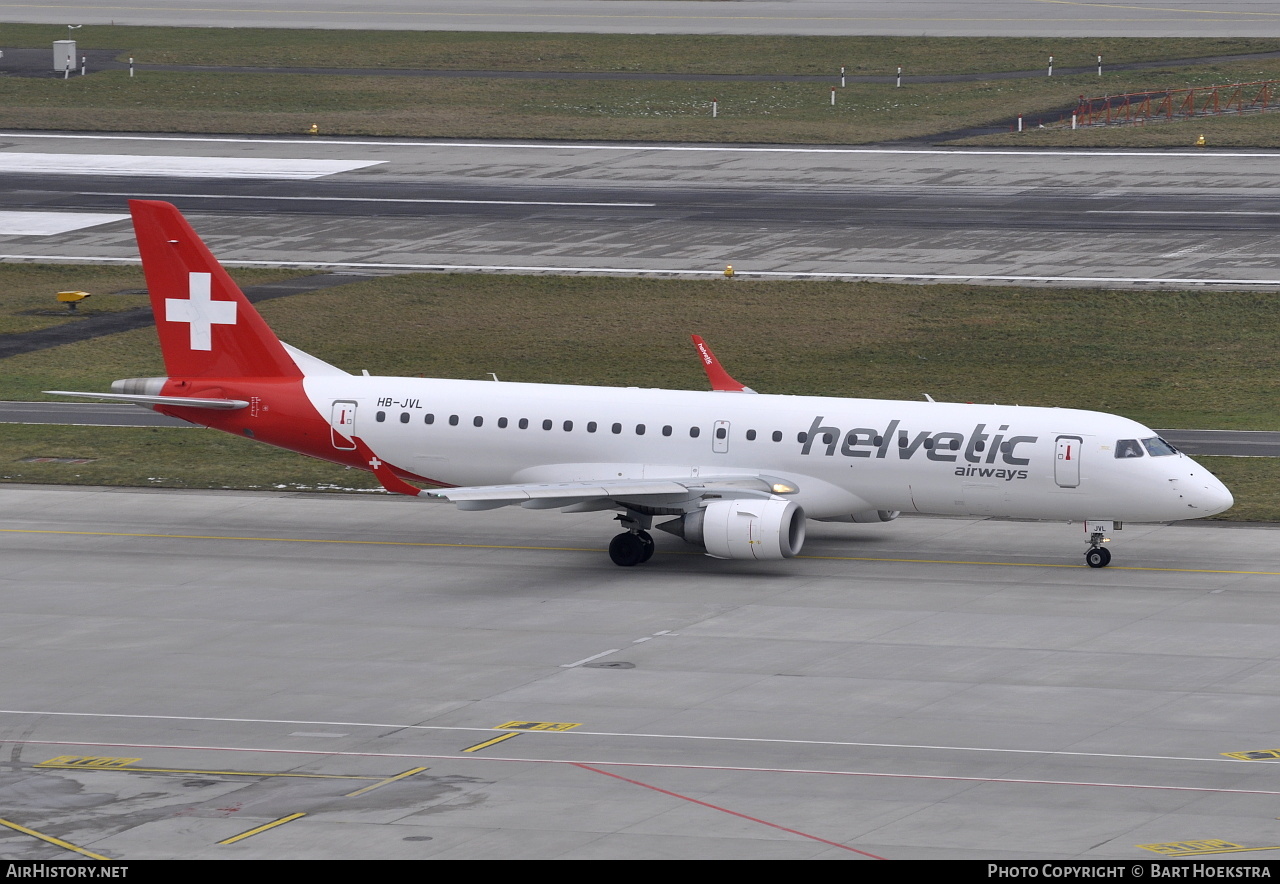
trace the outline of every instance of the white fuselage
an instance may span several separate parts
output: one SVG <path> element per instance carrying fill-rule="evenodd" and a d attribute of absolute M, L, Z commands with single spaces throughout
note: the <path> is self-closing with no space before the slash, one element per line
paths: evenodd
<path fill-rule="evenodd" d="M 354 406 L 354 430 L 386 463 L 423 479 L 454 486 L 747 474 L 773 476 L 798 488 L 792 497 L 810 518 L 825 519 L 878 510 L 1064 520 L 1168 521 L 1212 515 L 1232 505 L 1231 493 L 1206 470 L 1185 454 L 1116 456 L 1119 441 L 1154 438 L 1154 431 L 1124 417 L 1072 409 L 383 377 L 315 375 L 304 380 L 307 396 L 323 416 Z"/>

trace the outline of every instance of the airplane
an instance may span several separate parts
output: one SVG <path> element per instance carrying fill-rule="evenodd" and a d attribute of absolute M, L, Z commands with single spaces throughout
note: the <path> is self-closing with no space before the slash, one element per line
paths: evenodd
<path fill-rule="evenodd" d="M 1086 565 L 1097 569 L 1110 563 L 1109 536 L 1126 522 L 1162 522 L 1215 515 L 1233 506 L 1232 494 L 1215 476 L 1146 427 L 1125 417 L 1075 409 L 758 394 L 733 379 L 697 335 L 695 345 L 713 390 L 695 391 L 353 375 L 278 340 L 176 207 L 164 201 L 131 200 L 130 208 L 168 376 L 117 380 L 109 393 L 47 391 L 56 394 L 132 402 L 181 419 L 354 468 L 371 471 L 388 492 L 449 501 L 465 512 L 511 506 L 576 513 L 613 511 L 623 530 L 609 544 L 610 559 L 620 567 L 641 564 L 654 554 L 653 527 L 674 534 L 718 559 L 781 560 L 801 553 L 808 521 L 886 523 L 903 512 L 1082 522 L 1087 536 Z"/>

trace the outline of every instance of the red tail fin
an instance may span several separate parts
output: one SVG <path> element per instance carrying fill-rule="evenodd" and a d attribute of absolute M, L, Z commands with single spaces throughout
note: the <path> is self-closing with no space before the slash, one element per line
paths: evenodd
<path fill-rule="evenodd" d="M 174 205 L 164 201 L 130 200 L 130 207 L 167 373 L 171 377 L 302 377 L 302 373 L 281 343 Z"/>

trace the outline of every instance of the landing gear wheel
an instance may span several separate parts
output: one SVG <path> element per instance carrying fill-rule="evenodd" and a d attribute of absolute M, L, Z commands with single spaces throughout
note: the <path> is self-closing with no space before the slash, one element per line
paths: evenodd
<path fill-rule="evenodd" d="M 653 557 L 655 549 L 655 544 L 651 535 L 645 531 L 640 531 L 636 536 L 640 541 L 643 547 L 643 551 L 640 563 L 646 562 Z"/>
<path fill-rule="evenodd" d="M 1087 565 L 1092 568 L 1101 568 L 1107 566 L 1111 559 L 1111 554 L 1106 548 L 1098 547 L 1087 551 L 1085 555 Z"/>
<path fill-rule="evenodd" d="M 631 532 L 625 532 L 615 536 L 610 543 L 609 550 L 610 557 L 614 564 L 621 566 L 628 567 L 643 563 L 652 552 L 652 541 L 650 537 L 647 548 L 639 535 Z"/>

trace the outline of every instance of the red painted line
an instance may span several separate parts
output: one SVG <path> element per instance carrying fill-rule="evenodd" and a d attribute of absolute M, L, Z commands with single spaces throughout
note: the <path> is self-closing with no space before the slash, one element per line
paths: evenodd
<path fill-rule="evenodd" d="M 198 751 L 221 751 L 268 754 L 288 754 L 336 757 L 419 759 L 577 765 L 585 763 L 615 767 L 825 775 L 836 776 L 1026 785 L 1043 785 L 1112 788 L 1221 794 L 1280 796 L 1280 790 L 1246 789 L 1090 781 L 1071 781 L 986 777 L 973 777 L 844 770 L 660 763 L 599 760 L 580 762 L 569 759 L 441 754 L 288 749 L 172 744 L 113 743 L 90 741 L 61 741 L 0 738 L 0 744 L 17 743 L 28 745 L 85 746 L 100 748 L 167 749 Z"/>
<path fill-rule="evenodd" d="M 886 858 L 842 844 L 786 827 L 681 794 L 580 763 L 570 762 L 573 766 L 624 781 L 628 783 L 744 819 L 756 823 L 865 856 L 869 858 L 882 860 Z"/>

